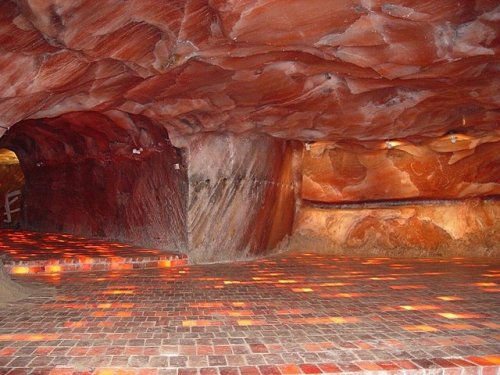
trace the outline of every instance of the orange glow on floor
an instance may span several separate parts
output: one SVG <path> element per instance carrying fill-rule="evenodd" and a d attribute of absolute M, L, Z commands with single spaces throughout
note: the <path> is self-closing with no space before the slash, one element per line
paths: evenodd
<path fill-rule="evenodd" d="M 30 271 L 29 267 L 21 266 L 14 266 L 16 267 L 12 267 L 10 272 L 13 274 L 26 274 L 30 273 Z"/>
<path fill-rule="evenodd" d="M 214 320 L 185 320 L 181 323 L 183 327 L 202 327 L 215 326 L 219 326 L 223 324 L 223 322 Z"/>
<path fill-rule="evenodd" d="M 427 287 L 423 285 L 394 285 L 389 287 L 392 289 L 397 290 L 410 290 L 423 289 L 427 289 Z"/>
<path fill-rule="evenodd" d="M 172 263 L 170 260 L 161 260 L 158 262 L 158 266 L 162 268 L 167 268 L 171 267 Z"/>
<path fill-rule="evenodd" d="M 84 327 L 88 324 L 87 323 L 82 321 L 77 321 L 79 322 L 67 322 L 63 325 L 66 327 L 69 328 L 79 328 Z"/>
<path fill-rule="evenodd" d="M 249 326 L 260 325 L 264 325 L 267 323 L 263 320 L 237 320 L 237 324 L 240 326 Z"/>
<path fill-rule="evenodd" d="M 409 326 L 403 326 L 404 329 L 411 332 L 433 332 L 438 331 L 437 329 L 431 326 L 427 325 L 411 325 Z"/>
<path fill-rule="evenodd" d="M 467 313 L 452 313 L 449 312 L 445 313 L 439 313 L 437 314 L 448 319 L 472 319 L 479 318 L 483 317 L 483 316 L 479 314 Z"/>
<path fill-rule="evenodd" d="M 48 265 L 50 266 L 45 266 L 45 271 L 49 273 L 57 273 L 61 272 L 61 266 L 57 265 Z"/>
<path fill-rule="evenodd" d="M 314 290 L 310 288 L 292 288 L 292 291 L 295 292 L 302 293 L 306 293 L 313 292 Z"/>
<path fill-rule="evenodd" d="M 435 297 L 443 301 L 459 301 L 463 300 L 463 298 L 456 296 L 438 296 L 440 297 Z"/>
<path fill-rule="evenodd" d="M 134 293 L 134 291 L 132 290 L 122 290 L 118 289 L 116 290 L 105 291 L 101 294 L 114 295 L 133 295 Z"/>
<path fill-rule="evenodd" d="M 439 307 L 434 305 L 403 305 L 398 307 L 400 308 L 400 309 L 408 311 L 421 311 L 434 310 L 439 309 Z"/>
<path fill-rule="evenodd" d="M 166 252 L 154 249 L 145 249 L 123 244 L 88 239 L 70 235 L 54 234 L 47 234 L 38 232 L 3 230 L 0 233 L 0 256 L 3 251 L 11 256 L 4 262 L 5 268 L 10 274 L 57 273 L 98 271 L 107 270 L 131 270 L 137 268 L 155 268 L 169 265 L 170 267 L 183 265 L 187 263 L 186 255 Z"/>
<path fill-rule="evenodd" d="M 479 283 L 474 283 L 473 285 L 481 287 L 494 287 L 498 285 L 497 283 L 491 282 L 477 282 Z"/>

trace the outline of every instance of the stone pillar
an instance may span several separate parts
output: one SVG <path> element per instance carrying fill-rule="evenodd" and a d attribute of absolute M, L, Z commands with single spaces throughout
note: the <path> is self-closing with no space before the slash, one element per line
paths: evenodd
<path fill-rule="evenodd" d="M 218 134 L 213 133 L 195 135 L 183 140 L 186 150 L 186 159 L 189 187 L 187 217 L 187 234 L 190 260 L 194 262 L 209 262 L 242 259 L 264 253 L 272 248 L 291 231 L 293 223 L 295 204 L 292 168 L 293 148 L 291 143 L 263 135 L 248 135 Z"/>

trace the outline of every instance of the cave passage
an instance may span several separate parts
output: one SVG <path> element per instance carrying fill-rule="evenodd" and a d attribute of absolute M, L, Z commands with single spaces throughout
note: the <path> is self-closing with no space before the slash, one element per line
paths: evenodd
<path fill-rule="evenodd" d="M 500 8 L 498 0 L 400 0 L 390 3 L 380 0 L 102 0 L 0 0 L 0 375 L 273 375 L 335 373 L 498 374 L 500 367 L 499 323 L 500 215 Z"/>
<path fill-rule="evenodd" d="M 0 149 L 0 229 L 7 228 L 20 228 L 23 215 L 23 201 L 22 197 L 25 181 L 25 177 L 18 158 L 15 152 L 7 149 Z"/>

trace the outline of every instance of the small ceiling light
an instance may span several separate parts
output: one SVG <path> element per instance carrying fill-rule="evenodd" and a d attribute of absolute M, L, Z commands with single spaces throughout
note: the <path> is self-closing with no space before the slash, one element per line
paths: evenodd
<path fill-rule="evenodd" d="M 457 135 L 455 134 L 451 134 L 450 137 L 450 141 L 453 145 L 454 144 L 457 142 Z"/>
<path fill-rule="evenodd" d="M 305 149 L 308 151 L 312 150 L 311 149 L 311 144 L 308 142 L 306 142 L 305 145 Z"/>

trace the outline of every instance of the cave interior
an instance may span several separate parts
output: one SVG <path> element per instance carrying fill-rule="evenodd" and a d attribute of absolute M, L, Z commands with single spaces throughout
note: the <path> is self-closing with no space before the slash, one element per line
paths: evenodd
<path fill-rule="evenodd" d="M 0 2 L 0 249 L 11 274 L 31 273 L 28 267 L 8 263 L 8 257 L 18 260 L 64 255 L 71 247 L 85 270 L 93 257 L 103 256 L 115 259 L 106 266 L 117 272 L 141 272 L 121 263 L 126 254 L 147 254 L 139 268 L 164 265 L 152 272 L 190 272 L 208 280 L 219 272 L 251 276 L 252 263 L 272 274 L 273 265 L 287 275 L 286 262 L 295 262 L 304 274 L 289 276 L 292 284 L 302 277 L 302 294 L 316 289 L 305 281 L 317 262 L 331 265 L 342 258 L 356 272 L 355 259 L 370 259 L 379 267 L 401 260 L 401 268 L 421 267 L 423 273 L 439 272 L 440 261 L 460 280 L 464 273 L 473 278 L 459 285 L 482 283 L 481 267 L 489 267 L 482 275 L 497 276 L 500 253 L 500 6 L 496 0 L 396 0 L 391 3 L 374 0 L 240 0 L 106 1 L 6 0 Z M 499 365 L 498 343 L 469 354 L 483 360 L 464 360 L 470 365 Z M 489 309 L 491 323 L 500 312 L 492 297 L 499 289 L 488 278 L 481 306 Z M 1 347 L 16 335 L 0 322 L 0 369 L 14 366 L 1 360 L 11 355 Z M 54 262 L 37 269 L 62 279 L 42 279 L 58 288 L 64 284 L 60 271 Z M 211 327 L 187 318 L 180 325 L 194 332 Z M 433 334 L 435 326 L 422 323 L 404 332 Z M 320 315 L 300 318 L 303 324 L 326 324 Z M 466 258 L 479 270 L 472 276 L 463 270 Z M 294 373 L 314 373 L 290 359 Z M 483 348 L 494 333 L 481 331 Z M 408 296 L 425 298 L 416 287 Z M 262 326 L 251 318 L 241 326 Z M 498 323 L 483 328 L 498 333 Z M 253 366 L 264 375 L 275 371 Z M 222 365 L 205 364 L 222 373 Z M 32 276 L 16 275 L 26 282 Z M 244 270 L 240 261 L 251 262 Z M 219 268 L 202 268 L 209 263 Z"/>

